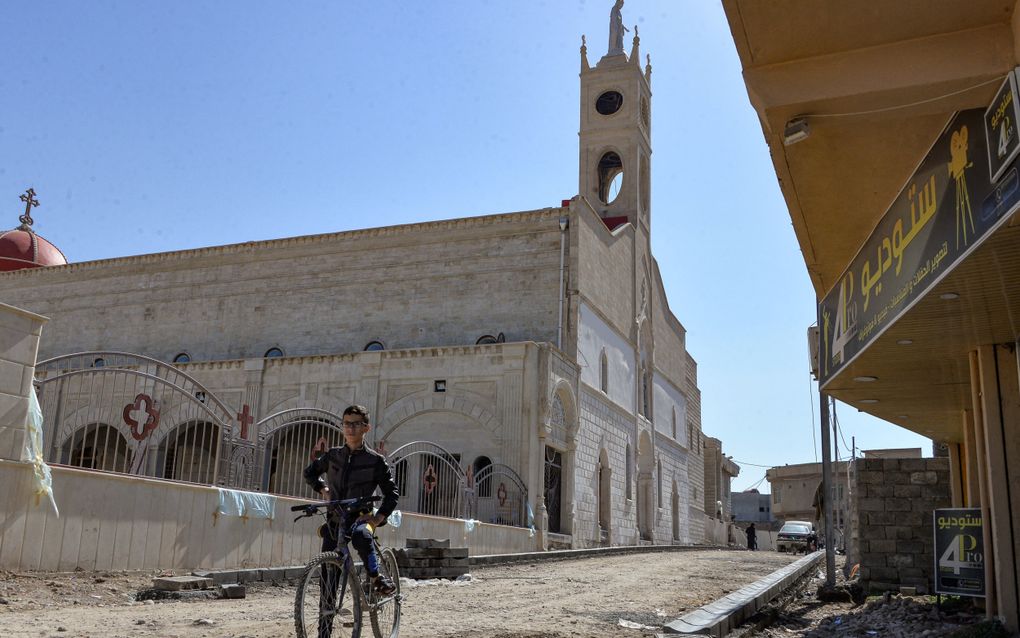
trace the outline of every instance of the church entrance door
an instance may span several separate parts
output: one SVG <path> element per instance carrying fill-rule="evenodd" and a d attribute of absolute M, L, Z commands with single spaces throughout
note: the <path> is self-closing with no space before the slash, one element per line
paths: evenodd
<path fill-rule="evenodd" d="M 548 520 L 548 532 L 561 534 L 562 456 L 560 452 L 546 445 L 545 452 L 544 494 Z"/>

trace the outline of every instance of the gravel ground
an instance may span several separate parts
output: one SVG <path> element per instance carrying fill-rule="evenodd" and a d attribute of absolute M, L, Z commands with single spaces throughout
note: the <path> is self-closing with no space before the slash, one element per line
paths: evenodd
<path fill-rule="evenodd" d="M 968 600 L 955 598 L 946 601 L 940 611 L 933 596 L 905 596 L 894 594 L 868 597 L 861 605 L 853 602 L 824 602 L 818 597 L 819 588 L 825 583 L 824 562 L 822 569 L 802 581 L 799 589 L 789 591 L 731 636 L 735 638 L 942 638 L 1006 638 L 1007 634 L 1002 629 L 985 622 L 984 612 L 973 608 Z M 849 586 L 842 574 L 843 557 L 837 557 L 837 589 Z"/>
<path fill-rule="evenodd" d="M 733 550 L 694 550 L 673 552 L 636 554 L 479 567 L 473 570 L 471 582 L 427 581 L 420 584 L 405 580 L 401 636 L 459 638 L 562 638 L 620 636 L 652 636 L 664 623 L 755 580 L 794 560 L 787 554 Z M 294 588 L 286 583 L 249 586 L 247 599 L 135 603 L 134 593 L 151 585 L 152 573 L 9 574 L 0 572 L 0 636 L 94 637 L 265 638 L 293 635 L 292 611 Z"/>

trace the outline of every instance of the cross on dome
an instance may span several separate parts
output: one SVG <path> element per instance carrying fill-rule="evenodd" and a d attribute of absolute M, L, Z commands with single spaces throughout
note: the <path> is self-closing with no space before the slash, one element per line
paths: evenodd
<path fill-rule="evenodd" d="M 26 203 L 25 213 L 19 217 L 23 230 L 29 230 L 34 221 L 30 215 L 32 207 L 39 207 L 39 202 L 35 197 L 36 194 L 33 188 L 29 187 L 24 194 L 20 195 L 20 200 Z"/>

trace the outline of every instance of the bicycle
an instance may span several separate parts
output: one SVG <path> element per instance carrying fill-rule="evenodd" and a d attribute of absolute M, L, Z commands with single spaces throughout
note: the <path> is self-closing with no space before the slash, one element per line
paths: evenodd
<path fill-rule="evenodd" d="M 373 543 L 378 556 L 380 573 L 387 575 L 398 589 L 387 596 L 375 592 L 364 565 L 354 563 L 349 545 L 351 540 L 346 522 L 372 511 L 372 503 L 382 499 L 378 495 L 358 498 L 294 506 L 290 510 L 304 512 L 293 520 L 320 515 L 325 519 L 325 524 L 338 540 L 337 550 L 318 554 L 308 563 L 299 581 L 296 594 L 294 615 L 297 638 L 360 638 L 364 623 L 364 614 L 367 610 L 374 638 L 398 638 L 402 597 L 400 593 L 399 574 L 395 555 L 392 549 L 381 547 L 373 529 Z M 333 510 L 339 510 L 340 516 L 329 516 Z"/>

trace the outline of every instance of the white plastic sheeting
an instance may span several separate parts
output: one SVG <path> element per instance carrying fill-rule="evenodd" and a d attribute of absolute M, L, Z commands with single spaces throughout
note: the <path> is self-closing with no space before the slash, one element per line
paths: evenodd
<path fill-rule="evenodd" d="M 21 461 L 32 464 L 33 468 L 33 482 L 36 507 L 40 504 L 42 497 L 46 496 L 53 507 L 55 513 L 59 518 L 59 513 L 53 493 L 51 469 L 44 461 L 43 450 L 43 414 L 33 386 L 29 398 L 29 411 L 23 450 L 21 454 Z"/>
<path fill-rule="evenodd" d="M 271 520 L 275 518 L 276 497 L 271 495 L 230 489 L 218 488 L 219 504 L 215 513 L 221 515 L 252 519 L 267 519 Z"/>

